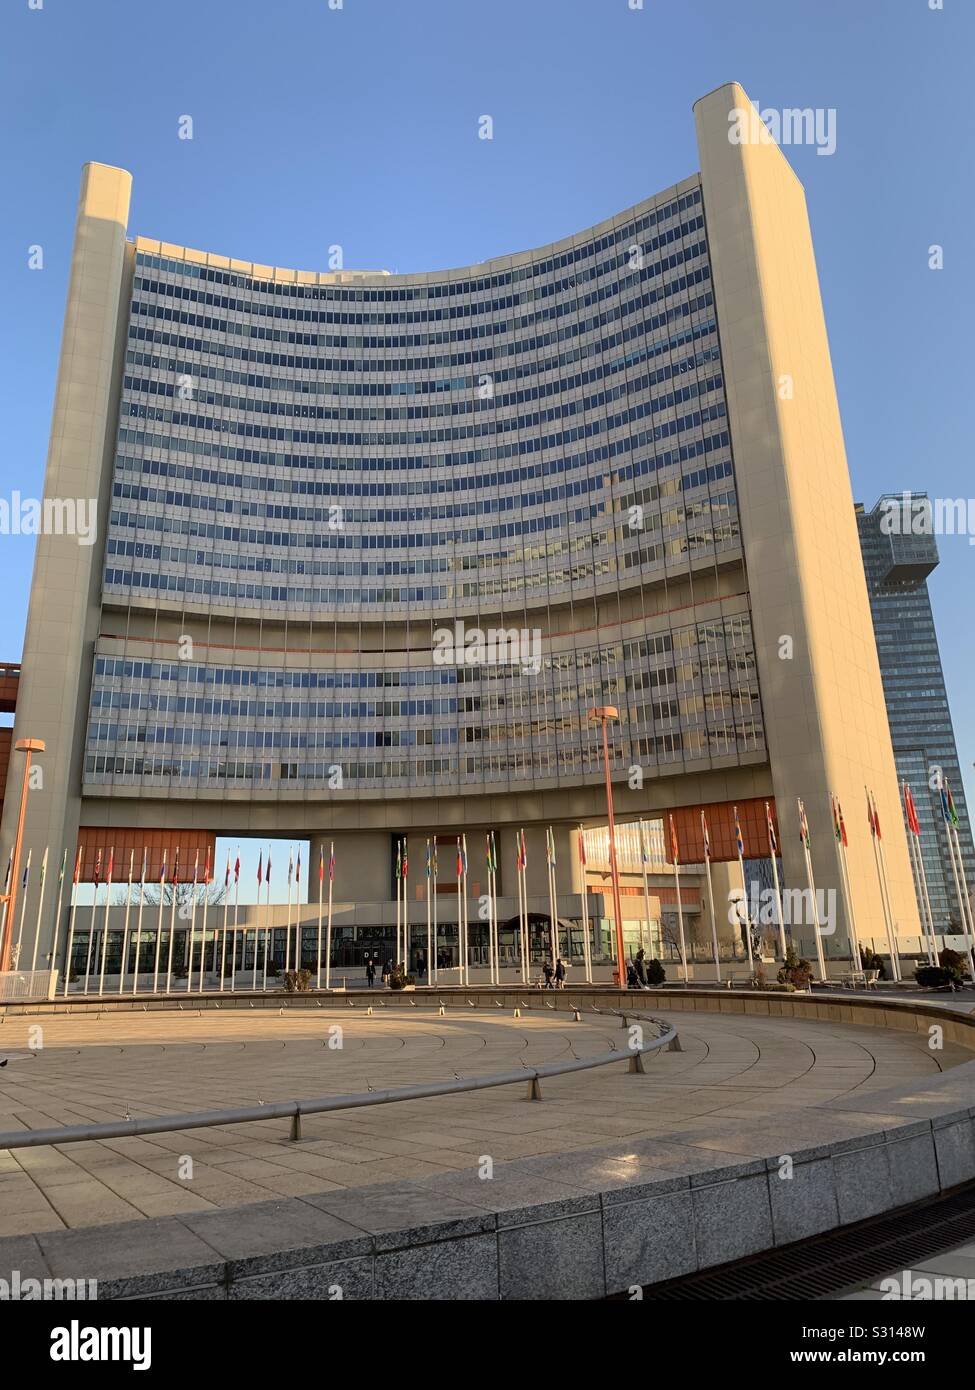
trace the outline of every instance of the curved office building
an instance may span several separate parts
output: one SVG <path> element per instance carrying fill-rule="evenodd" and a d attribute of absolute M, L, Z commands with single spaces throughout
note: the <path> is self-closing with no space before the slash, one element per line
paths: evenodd
<path fill-rule="evenodd" d="M 462 269 L 406 275 L 285 270 L 126 235 L 130 175 L 93 164 L 84 173 L 47 487 L 100 500 L 97 543 L 83 548 L 66 535 L 40 538 L 16 729 L 58 749 L 58 769 L 31 806 L 33 843 L 106 840 L 161 845 L 174 835 L 297 835 L 343 841 L 349 897 L 385 901 L 391 833 L 595 823 L 604 811 L 600 731 L 586 716 L 591 706 L 616 705 L 610 754 L 621 814 L 677 813 L 689 860 L 700 859 L 697 807 L 740 803 L 756 836 L 770 799 L 783 823 L 805 797 L 823 882 L 837 877 L 829 845 L 829 789 L 855 802 L 868 781 L 894 824 L 897 791 L 804 200 L 779 148 L 729 140 L 729 108 L 748 99 L 732 85 L 696 105 L 702 172 L 566 240 Z M 892 891 L 915 913 L 906 852 L 892 837 Z M 865 912 L 881 910 L 865 852 L 854 869 Z M 782 831 L 786 873 L 801 878 L 792 836 Z M 716 856 L 732 857 L 718 811 Z"/>

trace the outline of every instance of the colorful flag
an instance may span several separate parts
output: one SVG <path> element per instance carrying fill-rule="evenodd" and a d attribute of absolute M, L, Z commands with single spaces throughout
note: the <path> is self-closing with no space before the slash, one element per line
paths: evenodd
<path fill-rule="evenodd" d="M 587 862 L 584 837 L 584 833 L 581 829 L 578 833 L 578 844 L 579 862 L 584 868 Z"/>
<path fill-rule="evenodd" d="M 235 884 L 239 882 L 240 871 L 241 865 L 240 861 L 239 848 L 238 849 L 234 869 L 234 876 Z"/>
<path fill-rule="evenodd" d="M 62 886 L 66 869 L 66 864 L 67 850 L 65 846 L 61 867 L 59 874 L 59 891 Z"/>
<path fill-rule="evenodd" d="M 334 842 L 330 842 L 329 877 L 330 882 L 334 881 L 335 874 L 336 860 L 334 848 Z"/>
<path fill-rule="evenodd" d="M 294 867 L 293 854 L 293 847 L 289 851 L 289 860 L 287 872 L 287 883 L 290 889 Z"/>
<path fill-rule="evenodd" d="M 231 869 L 231 861 L 230 852 L 228 848 L 228 852 L 225 876 L 225 891 L 229 889 Z"/>
<path fill-rule="evenodd" d="M 324 880 L 325 867 L 324 862 L 324 847 L 321 843 L 320 848 L 319 881 L 320 885 Z"/>
<path fill-rule="evenodd" d="M 456 870 L 458 882 L 462 878 L 463 870 L 463 863 L 460 837 L 457 837 L 457 849 Z"/>
<path fill-rule="evenodd" d="M 31 861 L 32 850 L 29 848 L 22 879 L 22 889 L 26 889 L 28 885 Z"/>
<path fill-rule="evenodd" d="M 527 850 L 524 830 L 521 829 L 518 836 L 518 844 L 519 848 L 518 857 L 518 868 L 523 871 L 527 865 Z"/>
<path fill-rule="evenodd" d="M 74 872 L 73 882 L 77 885 L 80 880 L 80 876 L 82 856 L 82 850 L 80 844 L 77 850 L 76 864 Z M 7 879 L 9 883 L 10 866 L 8 861 Z"/>
<path fill-rule="evenodd" d="M 679 852 L 679 848 L 675 823 L 673 815 L 671 813 L 669 817 L 671 840 L 672 860 L 675 865 L 679 865 L 680 861 Z M 703 823 L 703 811 L 702 813 L 702 825 Z M 705 838 L 706 836 L 706 826 L 705 828 Z"/>
<path fill-rule="evenodd" d="M 432 858 L 433 876 L 436 880 L 438 873 L 438 846 L 437 837 L 433 836 L 433 849 Z"/>
<path fill-rule="evenodd" d="M 106 876 L 108 884 L 111 884 L 113 875 L 114 861 L 114 846 L 111 846 Z"/>
<path fill-rule="evenodd" d="M 299 884 L 301 875 L 301 849 L 299 845 L 297 853 L 295 869 L 295 880 L 296 888 Z"/>
<path fill-rule="evenodd" d="M 259 854 L 259 863 L 257 871 L 257 882 L 259 886 L 259 890 L 263 882 L 263 850 Z"/>
<path fill-rule="evenodd" d="M 836 799 L 831 792 L 830 796 L 834 835 L 837 842 L 839 845 L 842 839 Z"/>
<path fill-rule="evenodd" d="M 735 834 L 737 851 L 739 858 L 742 858 L 744 854 L 744 848 L 737 806 L 734 809 Z"/>
<path fill-rule="evenodd" d="M 913 796 L 909 785 L 905 781 L 904 788 L 904 796 L 906 816 L 909 829 L 915 836 L 920 836 L 920 825 Z"/>
<path fill-rule="evenodd" d="M 777 839 L 769 802 L 766 800 L 765 805 L 768 834 L 769 849 L 772 856 L 776 855 L 777 851 Z"/>
<path fill-rule="evenodd" d="M 99 848 L 96 853 L 96 856 L 94 872 L 94 882 L 96 890 L 100 882 L 102 852 Z"/>
<path fill-rule="evenodd" d="M 193 885 L 194 887 L 198 884 L 199 868 L 199 852 L 197 848 L 195 855 L 193 875 Z"/>
<path fill-rule="evenodd" d="M 401 841 L 397 838 L 396 847 L 395 878 L 399 881 L 402 877 L 402 864 Z"/>
<path fill-rule="evenodd" d="M 868 793 L 868 805 L 871 817 L 871 823 L 873 828 L 873 832 L 878 840 L 882 839 L 879 817 L 879 812 L 872 794 Z"/>
<path fill-rule="evenodd" d="M 959 820 L 950 787 L 946 779 L 945 781 L 945 790 L 950 824 L 956 828 L 959 824 Z"/>
<path fill-rule="evenodd" d="M 174 886 L 178 886 L 180 881 L 179 878 L 179 846 L 177 846 L 175 851 L 173 873 L 173 882 Z"/>
<path fill-rule="evenodd" d="M 466 840 L 466 832 L 461 835 L 461 854 L 463 875 L 466 878 L 468 871 L 468 858 Z"/>
<path fill-rule="evenodd" d="M 48 848 L 46 847 L 42 860 L 39 877 L 39 888 L 43 888 L 45 879 L 48 856 Z"/>
<path fill-rule="evenodd" d="M 167 859 L 168 849 L 164 848 L 162 859 L 160 882 L 161 885 L 164 885 L 167 877 Z"/>
<path fill-rule="evenodd" d="M 270 887 L 272 862 L 271 857 L 271 848 L 269 844 L 268 856 L 265 874 L 267 885 Z"/>
<path fill-rule="evenodd" d="M 704 855 L 706 860 L 710 860 L 710 845 L 709 832 L 703 808 L 700 813 L 703 839 L 703 845 Z"/>
<path fill-rule="evenodd" d="M 408 839 L 404 835 L 403 842 L 402 875 L 404 880 L 408 878 Z"/>
<path fill-rule="evenodd" d="M 144 845 L 143 859 L 142 863 L 141 878 L 142 883 L 144 884 L 147 872 L 148 864 L 148 847 Z"/>
<path fill-rule="evenodd" d="M 797 798 L 800 826 L 800 838 L 806 850 L 810 849 L 810 834 L 803 801 L 802 798 Z"/>
<path fill-rule="evenodd" d="M 428 880 L 431 878 L 432 870 L 431 847 L 429 837 L 426 840 L 425 867 L 425 875 Z"/>

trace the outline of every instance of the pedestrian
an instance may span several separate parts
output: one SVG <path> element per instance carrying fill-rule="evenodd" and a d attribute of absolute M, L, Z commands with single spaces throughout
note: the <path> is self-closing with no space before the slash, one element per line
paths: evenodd
<path fill-rule="evenodd" d="M 645 988 L 647 984 L 646 958 L 644 949 L 641 947 L 638 951 L 634 963 L 634 968 L 640 988 Z"/>
<path fill-rule="evenodd" d="M 387 960 L 383 962 L 381 978 L 383 986 L 387 985 L 389 977 L 391 973 L 391 962 Z"/>
<path fill-rule="evenodd" d="M 416 958 L 416 975 L 417 979 L 422 981 L 425 974 L 426 966 L 425 958 L 422 952 L 418 951 Z"/>
<path fill-rule="evenodd" d="M 566 966 L 562 959 L 558 958 L 556 964 L 555 975 L 556 983 L 556 987 L 563 990 L 565 986 L 566 970 Z"/>
<path fill-rule="evenodd" d="M 366 974 L 367 984 L 369 988 L 373 988 L 376 973 L 375 964 L 373 958 L 367 958 L 366 963 Z"/>
<path fill-rule="evenodd" d="M 634 962 L 631 959 L 627 964 L 627 989 L 638 989 L 640 986 Z"/>
<path fill-rule="evenodd" d="M 544 988 L 549 989 L 553 988 L 553 979 L 554 971 L 550 960 L 546 959 L 543 965 Z"/>

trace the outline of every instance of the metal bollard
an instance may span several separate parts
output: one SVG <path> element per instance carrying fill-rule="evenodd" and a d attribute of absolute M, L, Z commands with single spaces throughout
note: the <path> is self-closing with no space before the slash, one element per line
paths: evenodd
<path fill-rule="evenodd" d="M 667 1051 L 680 1052 L 683 1050 L 680 1042 L 679 1035 L 676 1035 L 667 1046 Z"/>
<path fill-rule="evenodd" d="M 538 1077 L 530 1077 L 528 1084 L 528 1090 L 527 1099 L 530 1101 L 542 1101 L 542 1095 Z"/>
<path fill-rule="evenodd" d="M 302 1137 L 301 1126 L 301 1111 L 297 1109 L 292 1118 L 290 1136 L 290 1141 L 295 1142 L 300 1141 Z"/>
<path fill-rule="evenodd" d="M 643 1056 L 641 1052 L 636 1052 L 631 1056 L 628 1068 L 628 1074 L 645 1074 L 645 1070 Z"/>

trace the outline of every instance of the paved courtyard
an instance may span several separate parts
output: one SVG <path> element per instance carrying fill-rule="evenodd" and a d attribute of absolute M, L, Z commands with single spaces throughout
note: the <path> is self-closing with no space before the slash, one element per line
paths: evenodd
<path fill-rule="evenodd" d="M 683 1135 L 683 1142 L 747 1152 L 747 1121 L 930 1077 L 973 1056 L 952 1044 L 932 1053 L 925 1036 L 864 1027 L 740 1016 L 659 1013 L 678 1025 L 683 1052 L 661 1052 L 647 1059 L 647 1076 L 628 1076 L 624 1064 L 542 1082 L 544 1102 L 527 1104 L 522 1086 L 303 1118 L 303 1141 L 290 1143 L 287 1120 L 0 1153 L 0 1236 L 204 1211 L 405 1178 L 421 1178 L 476 1168 L 485 1154 L 497 1162 L 590 1148 L 621 1140 Z M 31 1052 L 28 1031 L 38 1019 L 8 1016 L 0 1030 L 0 1131 L 240 1106 L 453 1078 L 590 1055 L 626 1045 L 618 1020 L 533 1011 L 519 1019 L 495 1009 L 439 1017 L 429 1010 L 378 1007 L 372 1018 L 362 1011 L 109 1014 L 97 1017 L 55 1017 L 43 1023 L 43 1048 Z M 342 1026 L 342 1049 L 328 1047 L 329 1027 Z"/>

